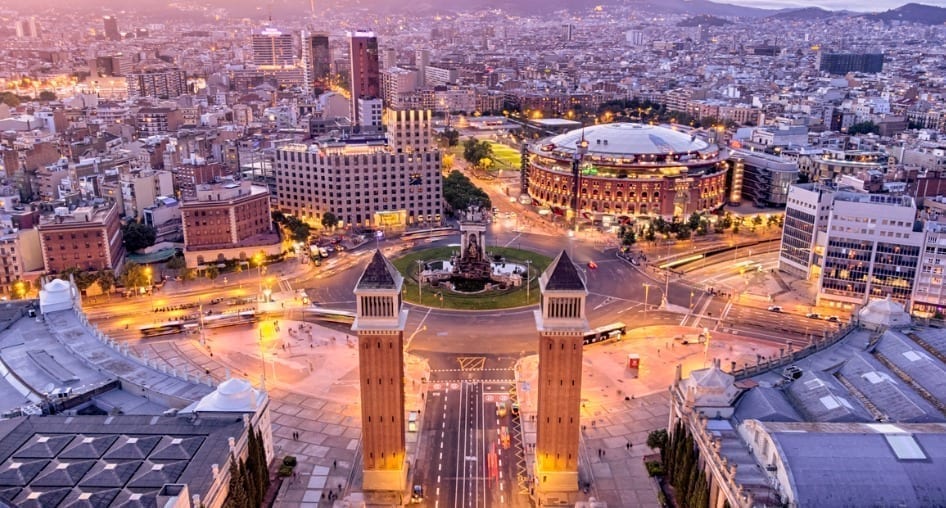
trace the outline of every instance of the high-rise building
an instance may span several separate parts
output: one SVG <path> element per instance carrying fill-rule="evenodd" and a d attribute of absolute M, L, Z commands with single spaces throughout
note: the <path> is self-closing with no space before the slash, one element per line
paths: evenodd
<path fill-rule="evenodd" d="M 356 317 L 352 328 L 358 337 L 359 370 L 362 416 L 363 489 L 368 490 L 402 491 L 406 486 L 406 459 L 404 371 L 404 328 L 409 311 L 402 309 L 401 298 L 403 279 L 397 269 L 377 250 L 363 273 L 354 290 L 356 298 Z"/>
<path fill-rule="evenodd" d="M 819 70 L 833 74 L 847 74 L 848 72 L 877 73 L 882 72 L 884 57 L 883 53 L 820 53 L 818 57 L 818 64 Z"/>
<path fill-rule="evenodd" d="M 31 16 L 31 17 L 17 21 L 15 26 L 17 38 L 39 38 L 40 36 L 38 23 L 35 16 Z"/>
<path fill-rule="evenodd" d="M 119 32 L 117 19 L 113 16 L 104 16 L 103 19 L 105 38 L 111 41 L 120 41 L 122 38 L 121 33 Z"/>
<path fill-rule="evenodd" d="M 579 488 L 578 477 L 583 341 L 584 334 L 589 328 L 586 316 L 587 289 L 576 267 L 566 252 L 562 251 L 540 277 L 541 299 L 540 309 L 534 311 L 539 336 L 538 405 L 537 409 L 534 475 L 539 493 L 575 491 Z"/>
<path fill-rule="evenodd" d="M 426 73 L 426 69 L 430 62 L 430 51 L 426 49 L 417 49 L 415 52 L 415 66 L 417 69 L 417 86 L 422 87 L 426 85 L 425 77 Z"/>
<path fill-rule="evenodd" d="M 126 76 L 129 98 L 151 97 L 162 99 L 169 99 L 181 96 L 187 93 L 186 77 L 184 71 L 178 68 L 156 68 L 130 73 Z"/>
<path fill-rule="evenodd" d="M 309 40 L 310 50 L 310 57 L 311 79 L 315 82 L 324 85 L 328 79 L 331 73 L 331 55 L 328 34 L 322 33 L 310 34 Z"/>
<path fill-rule="evenodd" d="M 857 192 L 830 184 L 795 184 L 789 190 L 778 269 L 817 282 L 817 304 L 849 309 L 867 303 L 868 299 L 889 297 L 902 303 L 909 302 L 914 285 L 924 234 L 916 225 L 916 204 L 910 196 Z"/>
<path fill-rule="evenodd" d="M 373 32 L 363 31 L 350 33 L 350 52 L 352 115 L 352 124 L 361 124 L 358 115 L 358 99 L 377 98 L 381 96 L 380 71 L 378 40 Z"/>
<path fill-rule="evenodd" d="M 252 35 L 253 63 L 260 66 L 289 66 L 293 65 L 295 56 L 294 51 L 293 38 L 292 34 L 285 34 L 274 28 L 270 27 Z"/>
<path fill-rule="evenodd" d="M 355 134 L 341 140 L 330 138 L 320 139 L 311 144 L 287 144 L 277 149 L 275 162 L 277 209 L 314 224 L 319 224 L 324 214 L 329 212 L 349 224 L 396 230 L 405 228 L 409 224 L 436 223 L 441 220 L 442 202 L 441 153 L 432 139 L 432 115 L 430 111 L 400 111 L 386 110 L 383 120 L 385 133 Z"/>
<path fill-rule="evenodd" d="M 382 53 L 381 65 L 381 69 L 386 69 L 397 66 L 397 52 L 395 48 L 390 47 L 384 49 Z"/>

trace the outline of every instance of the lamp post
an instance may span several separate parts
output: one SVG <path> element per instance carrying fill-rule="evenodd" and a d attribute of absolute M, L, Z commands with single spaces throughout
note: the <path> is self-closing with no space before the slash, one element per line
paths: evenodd
<path fill-rule="evenodd" d="M 651 286 L 651 284 L 645 282 L 643 285 L 645 292 L 644 309 L 646 312 L 649 299 L 649 289 Z"/>
<path fill-rule="evenodd" d="M 258 271 L 258 284 L 257 303 L 259 300 L 260 296 L 262 293 L 262 265 L 264 258 L 262 251 L 261 251 L 254 255 L 252 259 L 256 264 Z"/>
<path fill-rule="evenodd" d="M 150 266 L 145 268 L 144 272 L 147 277 L 148 281 L 149 305 L 152 311 L 154 310 L 153 302 L 152 279 L 152 269 Z"/>
<path fill-rule="evenodd" d="M 530 297 L 531 273 L 531 260 L 527 259 L 526 261 L 527 269 L 527 274 L 525 284 L 526 282 L 527 300 L 527 306 L 531 301 Z"/>
<path fill-rule="evenodd" d="M 422 260 L 417 260 L 418 266 L 417 282 L 418 284 L 418 303 L 422 303 L 422 286 L 423 282 L 422 273 L 424 261 Z"/>
<path fill-rule="evenodd" d="M 574 214 L 574 229 L 577 234 L 579 227 L 579 210 L 580 196 L 581 162 L 588 150 L 589 142 L 585 139 L 582 131 L 581 139 L 577 142 L 572 163 L 573 183 L 574 184 L 572 209 Z"/>

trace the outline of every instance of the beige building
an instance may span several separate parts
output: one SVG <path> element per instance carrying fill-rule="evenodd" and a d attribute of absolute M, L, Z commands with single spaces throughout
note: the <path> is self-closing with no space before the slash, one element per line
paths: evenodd
<path fill-rule="evenodd" d="M 313 224 L 319 225 L 325 213 L 331 212 L 346 224 L 392 229 L 404 229 L 407 225 L 440 222 L 442 211 L 441 152 L 433 141 L 431 111 L 388 111 L 383 116 L 384 133 L 351 136 L 345 139 L 322 138 L 309 145 L 291 144 L 277 149 L 275 164 L 277 209 Z"/>

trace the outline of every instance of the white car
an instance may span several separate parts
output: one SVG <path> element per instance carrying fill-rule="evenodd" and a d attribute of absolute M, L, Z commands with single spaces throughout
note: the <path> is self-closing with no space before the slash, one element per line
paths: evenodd
<path fill-rule="evenodd" d="M 768 310 L 774 312 L 781 312 L 783 311 L 782 307 L 775 305 L 773 305 L 768 307 Z"/>

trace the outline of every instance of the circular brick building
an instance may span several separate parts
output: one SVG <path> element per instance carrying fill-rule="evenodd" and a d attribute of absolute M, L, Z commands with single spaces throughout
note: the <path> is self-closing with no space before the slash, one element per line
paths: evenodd
<path fill-rule="evenodd" d="M 526 148 L 526 188 L 532 198 L 560 215 L 572 208 L 575 185 L 573 174 L 573 162 L 579 160 L 579 210 L 585 219 L 594 219 L 642 216 L 686 217 L 695 212 L 707 212 L 721 207 L 726 201 L 726 166 L 718 147 L 687 133 L 660 126 L 625 123 L 614 123 L 593 126 L 542 139 Z"/>

